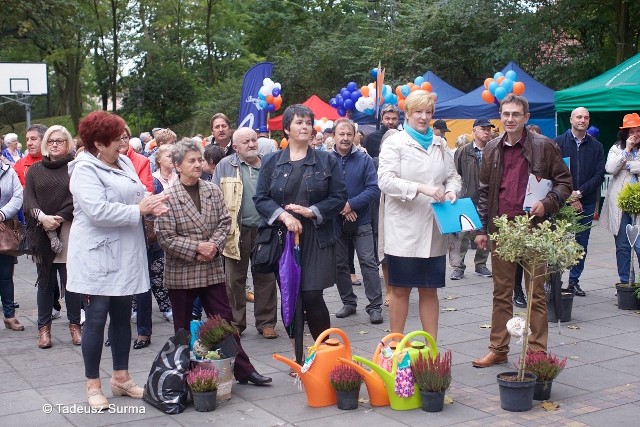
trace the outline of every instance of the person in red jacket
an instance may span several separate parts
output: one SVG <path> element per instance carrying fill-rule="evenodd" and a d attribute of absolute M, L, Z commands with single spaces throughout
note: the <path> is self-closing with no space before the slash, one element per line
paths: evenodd
<path fill-rule="evenodd" d="M 33 124 L 26 129 L 26 140 L 27 154 L 16 162 L 14 168 L 18 176 L 20 182 L 23 187 L 25 186 L 25 177 L 30 166 L 42 160 L 41 146 L 43 137 L 47 129 L 47 126 L 40 124 Z"/>
<path fill-rule="evenodd" d="M 125 126 L 125 132 L 122 136 L 123 143 L 120 149 L 120 154 L 127 156 L 132 162 L 136 172 L 142 183 L 145 185 L 146 189 L 149 193 L 153 193 L 153 179 L 151 174 L 150 161 L 148 158 L 138 153 L 130 146 L 129 141 L 131 136 L 131 132 L 128 126 Z"/>

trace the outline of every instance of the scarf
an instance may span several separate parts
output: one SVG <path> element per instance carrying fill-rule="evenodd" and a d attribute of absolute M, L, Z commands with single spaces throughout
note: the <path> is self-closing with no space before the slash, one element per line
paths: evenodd
<path fill-rule="evenodd" d="M 433 132 L 431 127 L 428 127 L 426 134 L 421 133 L 411 127 L 407 121 L 404 125 L 404 130 L 408 133 L 410 137 L 420 144 L 426 151 L 433 141 Z"/>

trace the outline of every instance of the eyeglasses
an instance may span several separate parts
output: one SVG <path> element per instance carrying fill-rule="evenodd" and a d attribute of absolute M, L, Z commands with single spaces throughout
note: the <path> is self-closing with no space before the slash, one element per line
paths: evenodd
<path fill-rule="evenodd" d="M 128 141 L 130 140 L 130 136 L 126 135 L 122 136 L 119 139 L 123 141 Z"/>
<path fill-rule="evenodd" d="M 64 145 L 67 141 L 66 139 L 50 139 L 47 141 L 47 145 L 50 146 L 57 145 L 55 146 L 60 146 Z"/>
<path fill-rule="evenodd" d="M 519 112 L 501 112 L 501 117 L 507 119 L 511 118 L 516 119 L 518 119 L 524 116 L 524 114 Z"/>

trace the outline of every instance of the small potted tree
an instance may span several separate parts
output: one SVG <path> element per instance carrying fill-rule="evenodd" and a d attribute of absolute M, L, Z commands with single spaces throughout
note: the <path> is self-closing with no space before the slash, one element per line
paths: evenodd
<path fill-rule="evenodd" d="M 337 396 L 337 405 L 339 409 L 348 410 L 357 409 L 360 389 L 363 380 L 362 376 L 351 367 L 347 365 L 337 364 L 331 371 L 329 377 L 331 386 L 336 390 Z"/>
<path fill-rule="evenodd" d="M 443 353 L 438 353 L 434 358 L 427 354 L 426 358 L 421 352 L 412 364 L 412 372 L 421 394 L 422 402 L 422 409 L 427 412 L 439 412 L 443 410 L 444 405 L 445 391 L 449 388 L 452 378 L 451 374 L 452 358 L 452 354 L 450 350 Z"/>
<path fill-rule="evenodd" d="M 527 300 L 532 302 L 535 279 L 556 271 L 560 271 L 573 265 L 584 255 L 583 247 L 575 241 L 571 222 L 564 220 L 557 220 L 553 224 L 547 220 L 535 226 L 529 221 L 533 218 L 526 215 L 517 216 L 511 221 L 504 215 L 494 220 L 498 231 L 490 236 L 495 244 L 495 253 L 504 260 L 519 263 L 529 275 Z M 534 374 L 526 371 L 526 356 L 532 303 L 528 304 L 524 319 L 516 316 L 508 322 L 508 328 L 519 325 L 522 343 L 520 359 L 517 372 L 500 373 L 497 378 L 500 389 L 501 407 L 506 410 L 515 411 L 527 411 L 533 407 L 533 394 L 536 378 Z"/>
<path fill-rule="evenodd" d="M 209 412 L 215 410 L 218 385 L 218 375 L 215 369 L 210 367 L 206 367 L 199 365 L 192 369 L 187 375 L 186 381 L 192 393 L 195 409 L 200 412 Z"/>
<path fill-rule="evenodd" d="M 548 400 L 550 396 L 553 380 L 563 371 L 566 365 L 567 358 L 562 359 L 549 353 L 541 352 L 534 352 L 528 351 L 525 362 L 527 371 L 536 375 L 536 383 L 534 387 L 534 391 L 533 400 Z"/>
<path fill-rule="evenodd" d="M 618 196 L 618 206 L 622 211 L 631 215 L 632 220 L 632 224 L 626 226 L 626 234 L 631 247 L 630 264 L 629 283 L 616 283 L 616 287 L 618 302 L 618 308 L 626 310 L 636 310 L 640 309 L 640 287 L 635 278 L 634 256 L 635 252 L 634 248 L 640 232 L 640 227 L 637 222 L 640 211 L 640 183 L 626 184 L 620 192 Z"/>

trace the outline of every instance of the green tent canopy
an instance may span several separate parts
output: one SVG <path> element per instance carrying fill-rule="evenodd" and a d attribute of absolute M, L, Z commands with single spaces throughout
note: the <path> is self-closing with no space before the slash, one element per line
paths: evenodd
<path fill-rule="evenodd" d="M 562 133 L 570 127 L 569 120 L 571 111 L 578 107 L 584 107 L 589 110 L 591 118 L 591 125 L 598 127 L 600 131 L 600 139 L 606 150 L 614 143 L 624 114 L 635 112 L 640 112 L 640 53 L 600 75 L 592 79 L 567 89 L 555 92 L 555 107 L 557 114 L 558 133 Z"/>

